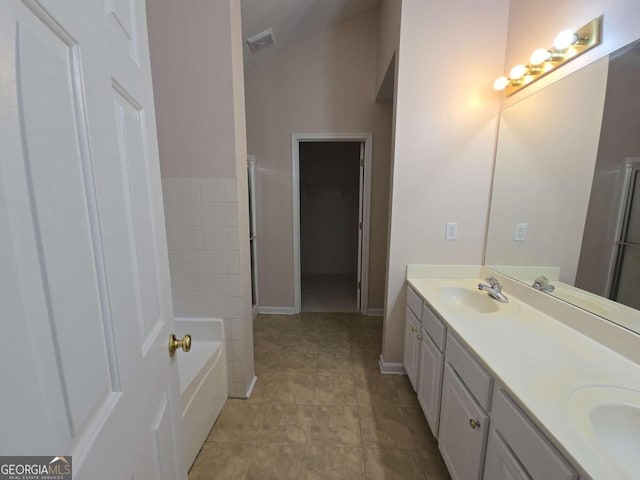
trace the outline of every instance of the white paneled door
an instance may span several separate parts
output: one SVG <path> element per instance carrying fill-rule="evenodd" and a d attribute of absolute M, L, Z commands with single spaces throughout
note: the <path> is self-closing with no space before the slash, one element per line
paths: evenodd
<path fill-rule="evenodd" d="M 0 0 L 0 322 L 3 339 L 0 386 L 0 455 L 73 455 L 74 479 L 186 479 L 181 447 L 182 432 L 176 364 L 168 355 L 167 344 L 173 324 L 144 0 Z"/>

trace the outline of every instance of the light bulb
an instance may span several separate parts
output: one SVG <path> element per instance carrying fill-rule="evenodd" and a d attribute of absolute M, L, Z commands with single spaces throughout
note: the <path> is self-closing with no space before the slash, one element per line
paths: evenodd
<path fill-rule="evenodd" d="M 507 77 L 503 76 L 501 76 L 494 81 L 493 87 L 495 90 L 500 91 L 504 90 L 510 83 L 510 81 Z"/>
<path fill-rule="evenodd" d="M 540 48 L 535 50 L 532 54 L 530 58 L 530 63 L 533 65 L 538 66 L 551 59 L 552 55 L 551 52 L 544 48 Z"/>
<path fill-rule="evenodd" d="M 558 50 L 564 50 L 568 48 L 572 45 L 576 43 L 578 39 L 578 34 L 570 30 L 566 30 L 559 33 L 556 37 L 554 41 L 554 47 Z"/>
<path fill-rule="evenodd" d="M 513 67 L 510 72 L 510 79 L 513 80 L 518 80 L 525 76 L 528 70 L 527 66 L 526 66 L 522 64 L 518 64 Z"/>

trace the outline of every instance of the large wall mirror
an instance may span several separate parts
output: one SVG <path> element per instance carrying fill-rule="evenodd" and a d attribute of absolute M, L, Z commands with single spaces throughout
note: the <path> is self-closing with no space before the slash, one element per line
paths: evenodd
<path fill-rule="evenodd" d="M 577 71 L 503 110 L 501 117 L 485 261 L 487 266 L 554 296 L 606 318 L 640 334 L 640 40 Z"/>

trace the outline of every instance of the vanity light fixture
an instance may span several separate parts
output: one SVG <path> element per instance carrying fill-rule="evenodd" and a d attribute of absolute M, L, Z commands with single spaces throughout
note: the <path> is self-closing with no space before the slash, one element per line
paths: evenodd
<path fill-rule="evenodd" d="M 506 95 L 510 96 L 543 76 L 598 45 L 602 44 L 602 17 L 598 17 L 577 30 L 566 30 L 559 33 L 556 37 L 550 49 L 540 48 L 535 50 L 531 55 L 528 65 L 520 64 L 514 66 L 511 70 L 508 77 L 503 76 L 496 79 L 493 86 L 496 91 L 505 91 Z"/>

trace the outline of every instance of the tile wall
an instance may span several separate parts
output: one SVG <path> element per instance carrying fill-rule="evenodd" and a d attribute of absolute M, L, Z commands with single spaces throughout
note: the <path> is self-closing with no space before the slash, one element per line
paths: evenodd
<path fill-rule="evenodd" d="M 224 318 L 228 363 L 229 395 L 233 397 L 245 397 L 253 375 L 253 366 L 248 364 L 252 356 L 251 326 L 246 324 L 251 312 L 244 312 L 247 301 L 243 296 L 241 278 L 239 252 L 237 185 L 236 179 L 162 178 L 174 311 L 175 317 Z"/>

